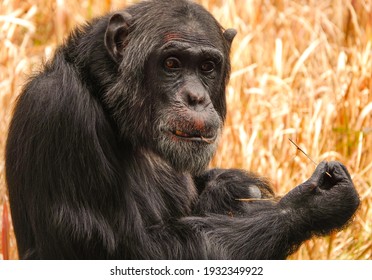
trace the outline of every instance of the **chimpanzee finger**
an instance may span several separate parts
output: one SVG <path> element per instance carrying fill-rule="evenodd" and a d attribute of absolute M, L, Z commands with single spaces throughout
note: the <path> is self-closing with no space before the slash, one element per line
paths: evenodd
<path fill-rule="evenodd" d="M 320 186 L 321 186 L 324 181 L 324 176 L 326 173 L 328 169 L 328 164 L 326 161 L 322 161 L 322 162 L 318 164 L 315 170 L 309 179 L 304 183 L 309 183 L 313 185 L 315 186 L 313 187 Z"/>
<path fill-rule="evenodd" d="M 328 163 L 328 171 L 332 176 L 333 179 L 338 182 L 347 180 L 348 181 L 352 181 L 351 177 L 347 169 L 341 162 L 336 161 L 332 161 Z"/>
<path fill-rule="evenodd" d="M 289 192 L 281 199 L 281 203 L 285 204 L 289 201 L 295 201 L 294 197 L 297 197 L 302 199 L 303 195 L 307 195 L 306 194 L 310 195 L 316 188 L 321 186 L 323 184 L 325 172 L 327 171 L 327 162 L 323 161 L 317 166 L 314 172 L 309 179 L 296 187 Z"/>

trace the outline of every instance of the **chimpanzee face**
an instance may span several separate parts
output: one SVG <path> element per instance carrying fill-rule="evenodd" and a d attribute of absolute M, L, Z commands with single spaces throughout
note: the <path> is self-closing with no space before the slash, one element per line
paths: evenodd
<path fill-rule="evenodd" d="M 152 100 L 153 112 L 155 120 L 154 129 L 154 143 L 155 150 L 179 171 L 188 171 L 194 173 L 201 171 L 206 167 L 214 154 L 223 124 L 223 113 L 218 109 L 219 99 L 225 99 L 223 87 L 221 90 L 221 84 L 224 79 L 223 67 L 226 60 L 223 53 L 206 40 L 193 37 L 182 36 L 178 34 L 168 34 L 163 45 L 151 54 L 146 66 L 146 84 Z"/>

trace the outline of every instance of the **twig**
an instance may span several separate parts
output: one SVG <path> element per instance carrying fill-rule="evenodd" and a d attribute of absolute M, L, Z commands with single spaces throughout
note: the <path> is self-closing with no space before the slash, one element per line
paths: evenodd
<path fill-rule="evenodd" d="M 306 152 L 302 149 L 290 138 L 288 138 L 291 143 L 296 146 L 297 149 L 301 152 L 316 166 L 319 164 L 313 160 Z M 325 174 L 326 174 L 330 177 L 332 178 L 331 174 L 326 171 Z"/>

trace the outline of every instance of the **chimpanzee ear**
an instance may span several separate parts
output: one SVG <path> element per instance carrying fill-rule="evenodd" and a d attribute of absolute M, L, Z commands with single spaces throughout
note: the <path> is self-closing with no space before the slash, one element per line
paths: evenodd
<path fill-rule="evenodd" d="M 234 29 L 231 28 L 227 29 L 226 29 L 223 34 L 224 37 L 231 47 L 231 45 L 233 40 L 237 33 L 238 32 Z"/>
<path fill-rule="evenodd" d="M 123 56 L 123 52 L 126 45 L 126 39 L 129 33 L 129 29 L 131 22 L 131 15 L 125 12 L 120 12 L 122 13 L 117 13 L 111 16 L 106 30 L 105 37 L 105 45 L 108 51 L 111 56 L 115 61 L 120 62 Z"/>

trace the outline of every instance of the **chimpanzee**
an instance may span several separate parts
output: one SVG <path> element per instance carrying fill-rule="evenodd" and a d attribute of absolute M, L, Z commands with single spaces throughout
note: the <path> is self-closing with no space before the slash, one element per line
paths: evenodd
<path fill-rule="evenodd" d="M 314 235 L 323 235 L 343 228 L 350 220 L 359 205 L 359 199 L 347 169 L 340 162 L 322 162 L 308 181 L 296 187 L 282 198 L 276 198 L 268 183 L 259 177 L 241 170 L 231 169 L 207 169 L 218 143 L 226 114 L 225 88 L 230 72 L 229 52 L 236 30 L 224 29 L 206 10 L 197 4 L 184 0 L 153 0 L 144 1 L 117 12 L 101 17 L 74 31 L 40 72 L 29 80 L 18 99 L 9 131 L 6 149 L 6 173 L 13 220 L 20 258 L 25 259 L 283 259 L 296 250 L 302 242 Z M 241 198 L 254 198 L 254 201 L 242 201 Z"/>

